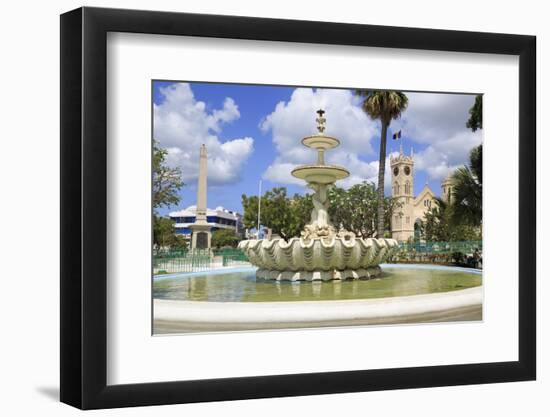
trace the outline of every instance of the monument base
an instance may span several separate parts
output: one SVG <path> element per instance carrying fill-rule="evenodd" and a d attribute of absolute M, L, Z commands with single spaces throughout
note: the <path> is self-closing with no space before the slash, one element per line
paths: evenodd
<path fill-rule="evenodd" d="M 382 271 L 378 265 L 364 269 L 362 268 L 354 270 L 349 269 L 340 271 L 341 270 L 299 271 L 282 271 L 262 269 L 258 269 L 256 273 L 256 278 L 265 280 L 288 281 L 326 281 L 337 280 L 360 279 L 365 279 L 363 280 L 374 278 L 380 275 Z"/>
<path fill-rule="evenodd" d="M 211 249 L 211 226 L 207 224 L 200 224 L 196 223 L 190 226 L 192 232 L 191 245 L 191 249 L 196 250 L 207 250 Z"/>

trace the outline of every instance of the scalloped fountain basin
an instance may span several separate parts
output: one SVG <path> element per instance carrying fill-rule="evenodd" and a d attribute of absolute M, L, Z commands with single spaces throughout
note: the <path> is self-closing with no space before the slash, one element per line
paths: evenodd
<path fill-rule="evenodd" d="M 339 237 L 306 239 L 302 238 L 292 238 L 287 242 L 282 239 L 264 240 L 247 240 L 240 242 L 239 246 L 247 255 L 251 263 L 259 268 L 256 273 L 257 278 L 284 281 L 322 281 L 352 279 L 368 279 L 380 275 L 381 271 L 378 265 L 383 263 L 397 251 L 399 246 L 396 240 L 392 239 L 357 238 L 351 237 L 347 239 Z"/>

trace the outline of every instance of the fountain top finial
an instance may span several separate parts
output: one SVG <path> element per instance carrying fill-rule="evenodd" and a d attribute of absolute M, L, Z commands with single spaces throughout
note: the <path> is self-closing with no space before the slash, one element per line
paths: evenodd
<path fill-rule="evenodd" d="M 317 126 L 317 128 L 320 134 L 324 134 L 325 128 L 326 118 L 322 116 L 326 113 L 323 109 L 320 109 L 315 112 L 317 113 L 319 117 L 316 118 Z"/>

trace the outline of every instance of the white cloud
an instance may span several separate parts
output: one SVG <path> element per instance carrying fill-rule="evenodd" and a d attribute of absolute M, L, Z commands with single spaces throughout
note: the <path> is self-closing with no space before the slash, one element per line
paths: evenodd
<path fill-rule="evenodd" d="M 426 171 L 431 179 L 442 180 L 456 168 L 467 163 L 470 150 L 482 142 L 482 131 L 473 132 L 465 126 L 469 116 L 469 110 L 474 103 L 475 95 L 426 93 L 406 93 L 409 99 L 409 106 L 400 119 L 393 121 L 391 127 L 394 132 L 401 129 L 405 137 L 423 145 L 427 147 L 420 152 L 415 153 L 415 169 Z"/>
<path fill-rule="evenodd" d="M 434 142 L 421 152 L 415 155 L 415 168 L 426 171 L 432 179 L 442 180 L 458 167 L 468 163 L 470 150 L 482 142 L 482 131 L 479 130 L 475 132 L 465 131 L 457 133 L 450 137 Z"/>
<path fill-rule="evenodd" d="M 469 117 L 469 110 L 474 103 L 475 99 L 475 95 L 432 93 L 406 93 L 410 103 L 400 119 L 391 122 L 393 131 L 402 129 L 407 136 L 414 138 L 415 141 L 421 143 L 432 143 L 439 140 L 448 138 L 458 133 L 465 132 L 471 132 L 466 126 L 466 122 Z"/>
<path fill-rule="evenodd" d="M 206 144 L 208 155 L 208 179 L 210 183 L 217 184 L 230 183 L 238 180 L 241 168 L 253 151 L 253 141 L 252 137 L 236 138 L 222 142 L 218 136 L 222 131 L 224 125 L 240 118 L 240 113 L 237 105 L 232 98 L 226 98 L 221 109 L 208 110 L 205 103 L 196 100 L 189 84 L 185 83 L 178 83 L 159 89 L 163 99 L 162 104 L 154 105 L 154 137 L 168 152 L 167 161 L 169 165 L 181 168 L 184 182 L 194 181 L 198 175 L 199 148 L 202 143 Z"/>
<path fill-rule="evenodd" d="M 379 131 L 378 123 L 369 119 L 360 107 L 360 99 L 347 90 L 296 88 L 289 101 L 278 103 L 273 111 L 260 124 L 260 128 L 264 133 L 271 132 L 273 141 L 278 153 L 277 157 L 263 174 L 263 178 L 279 184 L 304 184 L 304 182 L 291 176 L 290 171 L 297 165 L 315 162 L 316 152 L 301 145 L 301 139 L 316 132 L 316 110 L 322 108 L 326 111 L 327 125 L 326 135 L 334 136 L 341 140 L 341 146 L 327 152 L 326 157 L 327 162 L 344 166 L 351 172 L 351 176 L 338 184 L 344 186 L 349 186 L 376 176 L 378 163 L 366 162 L 359 157 L 367 156 L 376 160 L 371 143 L 374 138 L 378 139 Z"/>
<path fill-rule="evenodd" d="M 277 184 L 284 184 L 305 185 L 304 181 L 295 177 L 291 176 L 291 172 L 296 166 L 296 164 L 281 162 L 276 160 L 271 164 L 270 164 L 264 173 L 262 177 L 268 180 Z"/>
<path fill-rule="evenodd" d="M 348 187 L 365 180 L 377 183 L 378 163 L 378 155 L 374 153 L 371 143 L 379 140 L 380 128 L 379 122 L 370 120 L 360 108 L 360 99 L 347 90 L 297 88 L 293 93 L 289 101 L 278 103 L 273 112 L 264 119 L 260 125 L 262 131 L 272 133 L 273 142 L 278 153 L 275 159 L 264 173 L 263 178 L 282 184 L 304 184 L 290 175 L 290 171 L 299 164 L 310 163 L 315 160 L 315 153 L 301 144 L 301 138 L 315 131 L 315 111 L 319 108 L 324 108 L 327 112 L 327 134 L 338 137 L 341 141 L 341 146 L 326 153 L 327 162 L 344 166 L 351 172 L 350 177 L 339 182 L 340 186 Z M 469 111 L 475 100 L 475 95 L 426 93 L 407 93 L 409 100 L 409 106 L 400 119 L 392 121 L 391 127 L 392 131 L 403 130 L 407 152 L 410 144 L 406 141 L 411 139 L 422 146 L 423 150 L 415 153 L 415 169 L 426 172 L 431 179 L 441 180 L 457 167 L 467 163 L 470 150 L 482 142 L 482 131 L 473 132 L 466 127 Z M 389 158 L 386 162 L 385 187 L 390 185 Z M 388 138 L 389 150 L 396 145 Z"/>
<path fill-rule="evenodd" d="M 344 167 L 350 172 L 350 176 L 347 178 L 338 182 L 338 186 L 348 188 L 356 184 L 366 181 L 372 182 L 377 185 L 378 181 L 378 159 L 370 162 L 365 162 L 361 160 L 354 154 L 350 154 L 338 153 L 334 158 L 332 162 L 336 164 Z M 386 164 L 386 171 L 389 164 L 389 159 Z"/>

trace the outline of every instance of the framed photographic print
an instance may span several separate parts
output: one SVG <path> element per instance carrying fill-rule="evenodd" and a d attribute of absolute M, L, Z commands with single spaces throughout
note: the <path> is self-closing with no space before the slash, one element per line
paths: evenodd
<path fill-rule="evenodd" d="M 61 15 L 61 401 L 85 409 L 531 380 L 536 376 L 535 38 L 528 36 L 242 17 L 92 8 L 82 8 Z"/>

